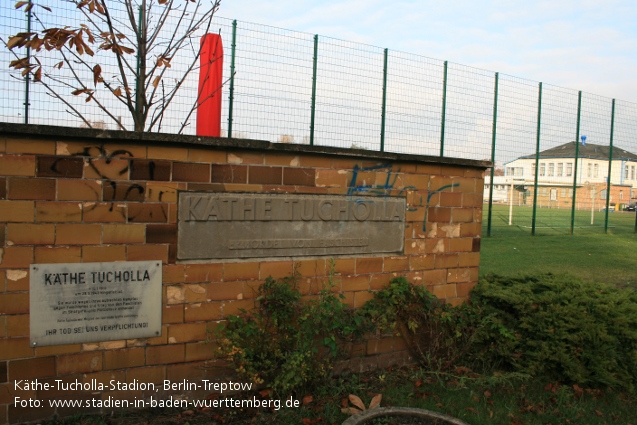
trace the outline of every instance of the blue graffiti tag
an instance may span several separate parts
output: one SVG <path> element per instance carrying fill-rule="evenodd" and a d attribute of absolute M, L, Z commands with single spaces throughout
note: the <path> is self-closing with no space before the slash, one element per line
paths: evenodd
<path fill-rule="evenodd" d="M 429 206 L 431 198 L 436 194 L 441 192 L 447 189 L 457 187 L 461 184 L 459 183 L 452 183 L 454 184 L 450 184 L 442 186 L 436 190 L 432 191 L 429 192 L 425 209 L 425 215 L 423 225 L 423 232 L 426 231 L 426 226 L 428 215 Z"/>

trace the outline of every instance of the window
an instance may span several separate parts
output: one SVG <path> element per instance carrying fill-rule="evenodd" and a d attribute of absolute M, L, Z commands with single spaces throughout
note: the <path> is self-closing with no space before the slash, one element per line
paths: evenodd
<path fill-rule="evenodd" d="M 557 189 L 551 189 L 550 192 L 550 200 L 552 201 L 556 201 L 557 199 Z"/>
<path fill-rule="evenodd" d="M 625 177 L 624 177 L 625 179 L 629 179 L 629 167 L 627 164 L 625 167 Z"/>
<path fill-rule="evenodd" d="M 623 200 L 623 192 L 624 191 L 620 190 L 619 195 L 619 199 L 620 201 Z"/>
<path fill-rule="evenodd" d="M 602 200 L 606 200 L 607 196 L 607 191 L 608 190 L 604 189 L 602 191 L 601 189 L 600 195 L 600 199 Z"/>
<path fill-rule="evenodd" d="M 546 196 L 548 195 L 548 191 L 546 187 L 543 187 L 541 191 L 542 196 Z"/>
<path fill-rule="evenodd" d="M 534 176 L 535 176 L 536 169 L 536 165 L 537 164 L 533 163 L 531 165 L 531 175 Z"/>
<path fill-rule="evenodd" d="M 513 168 L 511 167 L 507 167 L 506 170 L 506 175 L 508 176 L 512 176 L 513 174 Z"/>
<path fill-rule="evenodd" d="M 541 162 L 540 164 L 539 175 L 540 176 L 545 176 L 546 164 Z"/>
<path fill-rule="evenodd" d="M 568 189 L 568 197 L 571 198 L 573 197 L 573 189 Z"/>
<path fill-rule="evenodd" d="M 631 166 L 631 180 L 635 180 L 635 166 Z"/>
<path fill-rule="evenodd" d="M 573 170 L 573 164 L 571 163 L 567 163 L 566 166 L 566 176 L 568 177 L 572 176 Z"/>
<path fill-rule="evenodd" d="M 557 177 L 562 177 L 563 173 L 563 163 L 558 163 L 557 166 Z"/>
<path fill-rule="evenodd" d="M 594 164 L 593 173 L 593 177 L 596 178 L 599 176 L 599 164 Z"/>
<path fill-rule="evenodd" d="M 593 164 L 589 163 L 587 165 L 587 177 L 592 177 L 592 165 Z"/>
<path fill-rule="evenodd" d="M 560 197 L 565 198 L 566 196 L 566 189 L 564 188 L 562 188 L 560 192 Z"/>
<path fill-rule="evenodd" d="M 554 174 L 555 164 L 553 163 L 549 163 L 548 170 L 548 176 L 552 177 Z"/>

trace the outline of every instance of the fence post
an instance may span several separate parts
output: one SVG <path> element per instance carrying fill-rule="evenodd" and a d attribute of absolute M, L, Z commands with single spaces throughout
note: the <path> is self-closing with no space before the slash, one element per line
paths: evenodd
<path fill-rule="evenodd" d="M 316 97 L 317 68 L 318 52 L 318 34 L 314 34 L 314 44 L 313 67 L 312 92 L 311 105 L 311 112 L 310 135 L 310 145 L 314 145 L 315 119 Z"/>
<path fill-rule="evenodd" d="M 608 165 L 607 190 L 606 195 L 605 224 L 604 227 L 605 233 L 608 233 L 608 228 L 609 208 L 610 204 L 611 184 L 611 175 L 613 152 L 614 131 L 615 115 L 615 99 L 612 99 L 611 121 L 610 134 L 609 162 Z"/>
<path fill-rule="evenodd" d="M 234 88 L 235 64 L 236 42 L 236 38 L 237 20 L 233 20 L 232 27 L 233 27 L 232 32 L 231 56 L 230 81 L 229 93 L 228 120 L 228 138 L 232 138 L 233 112 Z"/>
<path fill-rule="evenodd" d="M 492 215 L 493 187 L 494 185 L 495 157 L 496 141 L 497 119 L 498 91 L 499 75 L 498 71 L 495 74 L 494 97 L 493 115 L 492 134 L 492 143 L 491 160 L 492 164 L 490 176 L 489 202 L 488 209 L 488 214 L 487 237 L 491 237 Z"/>
<path fill-rule="evenodd" d="M 24 115 L 24 123 L 27 124 L 29 123 L 29 110 L 30 102 L 29 98 L 30 92 L 30 73 L 27 72 L 25 78 L 25 92 Z M 27 33 L 31 33 L 31 20 L 32 16 L 31 12 L 32 4 L 31 0 L 29 0 L 27 15 Z M 30 47 L 27 47 L 26 51 L 27 63 L 30 63 Z"/>
<path fill-rule="evenodd" d="M 384 152 L 385 133 L 386 111 L 387 82 L 388 62 L 388 50 L 386 47 L 384 50 L 384 58 L 383 81 L 382 103 L 381 120 L 381 130 L 380 151 Z"/>
<path fill-rule="evenodd" d="M 576 209 L 577 174 L 578 170 L 579 144 L 580 131 L 581 113 L 581 109 L 582 91 L 579 91 L 578 96 L 577 128 L 576 132 L 575 147 L 575 159 L 574 170 L 573 193 L 571 219 L 570 234 L 574 234 L 575 213 Z"/>
<path fill-rule="evenodd" d="M 540 82 L 538 87 L 538 108 L 537 119 L 536 142 L 535 174 L 534 179 L 534 184 L 533 207 L 531 233 L 532 236 L 535 236 L 536 225 L 538 197 L 538 187 L 539 165 L 540 144 L 541 138 L 541 120 L 542 98 L 542 82 Z"/>
<path fill-rule="evenodd" d="M 445 132 L 446 110 L 446 105 L 447 85 L 448 65 L 448 61 L 445 61 L 444 64 L 443 89 L 442 110 L 441 125 L 440 148 L 440 156 L 442 157 L 444 154 L 444 142 Z"/>

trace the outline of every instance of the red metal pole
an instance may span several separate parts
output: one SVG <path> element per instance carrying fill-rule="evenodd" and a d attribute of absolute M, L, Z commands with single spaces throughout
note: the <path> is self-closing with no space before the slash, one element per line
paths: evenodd
<path fill-rule="evenodd" d="M 201 40 L 200 71 L 199 77 L 197 123 L 197 135 L 202 136 L 220 137 L 221 123 L 222 87 L 223 61 L 223 49 L 221 37 L 217 34 L 205 34 Z"/>

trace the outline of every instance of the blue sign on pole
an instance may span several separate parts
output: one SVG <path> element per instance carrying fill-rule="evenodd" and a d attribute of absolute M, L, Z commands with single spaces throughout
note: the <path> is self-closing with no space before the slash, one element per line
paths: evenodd
<path fill-rule="evenodd" d="M 586 146 L 586 141 L 587 137 L 586 135 L 582 135 L 581 138 L 581 142 L 582 146 Z"/>

